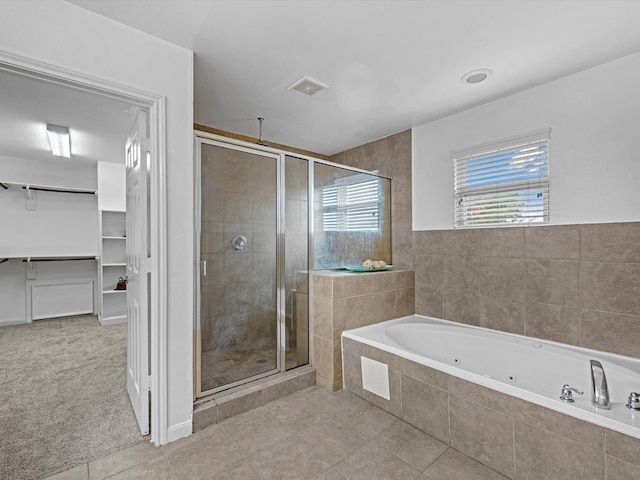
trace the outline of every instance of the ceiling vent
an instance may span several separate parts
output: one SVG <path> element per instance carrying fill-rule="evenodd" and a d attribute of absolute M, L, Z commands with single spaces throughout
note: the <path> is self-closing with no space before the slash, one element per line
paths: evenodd
<path fill-rule="evenodd" d="M 308 77 L 303 77 L 288 87 L 287 89 L 299 92 L 308 96 L 312 96 L 322 90 L 329 87 L 317 81 L 313 80 Z"/>

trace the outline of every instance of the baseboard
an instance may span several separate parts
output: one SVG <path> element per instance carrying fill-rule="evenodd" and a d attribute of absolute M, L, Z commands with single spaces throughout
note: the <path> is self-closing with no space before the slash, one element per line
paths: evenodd
<path fill-rule="evenodd" d="M 192 420 L 191 419 L 173 426 L 169 427 L 167 431 L 167 443 L 177 440 L 181 438 L 186 437 L 192 434 Z"/>
<path fill-rule="evenodd" d="M 0 326 L 5 326 L 22 324 L 26 324 L 27 320 L 24 318 L 20 319 L 0 319 Z"/>

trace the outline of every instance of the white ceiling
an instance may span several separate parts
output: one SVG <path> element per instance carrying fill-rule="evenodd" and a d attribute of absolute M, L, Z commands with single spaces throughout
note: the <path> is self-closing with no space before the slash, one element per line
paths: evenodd
<path fill-rule="evenodd" d="M 127 133 L 134 121 L 136 109 L 122 101 L 29 77 L 16 72 L 5 71 L 0 64 L 0 155 L 25 159 L 44 160 L 58 164 L 75 165 L 95 164 L 98 160 L 124 164 L 124 147 Z M 46 127 L 47 123 L 68 127 L 70 132 L 72 155 L 70 159 L 53 157 L 47 140 Z"/>
<path fill-rule="evenodd" d="M 640 0 L 617 1 L 613 0 L 413 0 L 335 0 L 72 0 L 77 5 L 195 51 L 195 122 L 257 138 L 259 117 L 265 117 L 263 136 L 267 140 L 329 155 L 423 123 L 640 51 Z M 71 126 L 74 161 L 120 159 L 124 137 L 134 114 L 124 103 L 0 72 L 0 155 L 51 158 L 42 129 L 45 122 Z M 305 75 L 330 86 L 311 98 L 291 91 L 286 88 Z M 483 84 L 465 85 L 460 80 L 463 74 L 475 68 L 490 68 L 495 73 Z"/>
<path fill-rule="evenodd" d="M 264 117 L 264 139 L 330 155 L 363 143 L 640 51 L 640 1 L 588 0 L 438 0 L 388 1 L 222 0 L 171 1 L 167 0 L 75 0 L 71 2 L 195 51 L 195 122 L 225 130 L 257 137 L 259 116 Z M 311 98 L 285 89 L 304 75 L 330 86 Z M 460 80 L 465 73 L 476 68 L 490 68 L 494 72 L 487 82 L 465 86 Z"/>

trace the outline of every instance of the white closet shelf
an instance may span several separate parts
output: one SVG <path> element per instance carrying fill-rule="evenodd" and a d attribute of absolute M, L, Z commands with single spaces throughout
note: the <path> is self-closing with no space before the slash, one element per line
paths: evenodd
<path fill-rule="evenodd" d="M 122 262 L 123 263 L 103 263 L 102 266 L 105 267 L 121 267 L 126 266 L 126 263 Z"/>
<path fill-rule="evenodd" d="M 119 294 L 126 293 L 126 290 L 116 290 L 113 289 L 109 290 L 105 290 L 101 293 L 106 294 Z"/>
<path fill-rule="evenodd" d="M 102 239 L 107 240 L 126 240 L 126 237 L 124 236 L 102 236 Z"/>
<path fill-rule="evenodd" d="M 11 182 L 0 182 L 3 184 L 9 186 L 17 186 L 26 189 L 41 191 L 45 191 L 63 193 L 71 193 L 92 194 L 96 194 L 98 190 L 94 189 L 89 189 L 72 187 L 62 186 L 49 185 L 35 184 L 15 183 Z"/>

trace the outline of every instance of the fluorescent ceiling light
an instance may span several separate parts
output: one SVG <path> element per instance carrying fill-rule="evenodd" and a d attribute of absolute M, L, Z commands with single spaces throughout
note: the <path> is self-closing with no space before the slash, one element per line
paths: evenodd
<path fill-rule="evenodd" d="M 50 124 L 47 124 L 47 133 L 52 153 L 55 156 L 70 158 L 70 141 L 69 128 Z"/>

